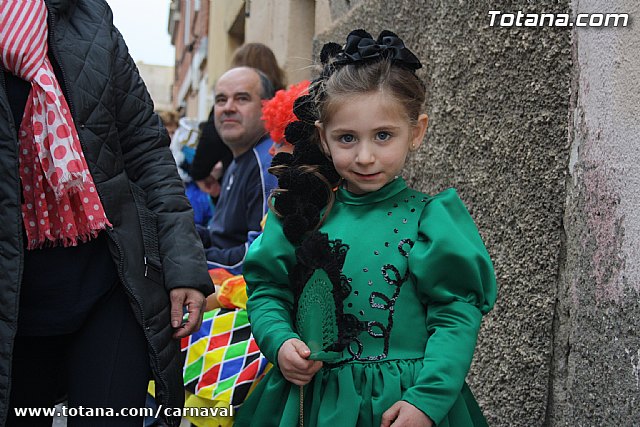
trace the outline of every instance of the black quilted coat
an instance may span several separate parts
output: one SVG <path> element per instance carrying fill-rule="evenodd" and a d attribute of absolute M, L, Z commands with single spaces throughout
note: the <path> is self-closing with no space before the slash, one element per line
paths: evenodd
<path fill-rule="evenodd" d="M 120 34 L 112 25 L 112 13 L 104 0 L 47 0 L 49 15 L 49 49 L 60 68 L 64 85 L 86 159 L 108 218 L 114 227 L 108 231 L 110 249 L 138 320 L 148 341 L 150 362 L 156 382 L 157 398 L 164 407 L 182 407 L 184 399 L 178 341 L 172 339 L 168 290 L 178 287 L 196 288 L 208 295 L 212 290 L 202 246 L 194 228 L 193 217 L 168 146 L 168 137 L 153 109 L 153 105 Z M 5 89 L 4 74 L 0 71 L 0 203 L 0 427 L 5 425 L 11 382 L 11 363 L 23 266 L 22 220 L 20 211 L 21 195 L 18 167 L 17 125 L 13 120 Z M 178 424 L 178 419 L 171 419 L 171 425 Z"/>

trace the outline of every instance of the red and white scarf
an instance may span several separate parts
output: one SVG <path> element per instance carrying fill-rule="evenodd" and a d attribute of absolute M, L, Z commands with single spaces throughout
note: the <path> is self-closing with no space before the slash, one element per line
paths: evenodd
<path fill-rule="evenodd" d="M 48 44 L 47 8 L 43 0 L 0 0 L 0 50 L 2 66 L 11 73 L 32 84 L 19 131 L 19 164 L 24 200 L 22 207 L 22 216 L 28 240 L 28 249 L 40 248 L 46 245 L 74 246 L 95 237 L 99 231 L 111 225 L 106 216 L 87 165 L 69 107 L 47 56 Z"/>

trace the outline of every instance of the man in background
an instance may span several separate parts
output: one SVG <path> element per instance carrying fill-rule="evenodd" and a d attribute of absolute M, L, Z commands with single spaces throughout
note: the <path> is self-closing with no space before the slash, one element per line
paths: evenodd
<path fill-rule="evenodd" d="M 228 71 L 221 76 L 215 86 L 215 111 L 214 120 L 216 129 L 224 142 L 233 153 L 233 160 L 224 174 L 219 197 L 213 217 L 208 228 L 198 227 L 210 268 L 224 268 L 234 274 L 240 273 L 249 244 L 261 230 L 260 222 L 268 210 L 268 196 L 276 184 L 276 178 L 267 171 L 271 161 L 269 150 L 273 142 L 266 131 L 262 119 L 262 99 L 270 99 L 274 93 L 273 87 L 268 78 L 260 71 L 247 67 L 237 67 Z"/>

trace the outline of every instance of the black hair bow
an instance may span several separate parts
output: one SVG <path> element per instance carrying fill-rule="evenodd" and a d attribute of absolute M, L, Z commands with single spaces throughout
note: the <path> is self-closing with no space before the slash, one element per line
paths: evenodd
<path fill-rule="evenodd" d="M 336 65 L 345 65 L 351 63 L 355 63 L 366 62 L 383 58 L 391 59 L 394 64 L 411 70 L 417 70 L 423 66 L 418 59 L 409 49 L 405 47 L 404 42 L 393 32 L 386 30 L 382 31 L 376 40 L 366 31 L 360 29 L 352 31 L 348 36 L 346 44 L 342 52 L 336 55 Z"/>

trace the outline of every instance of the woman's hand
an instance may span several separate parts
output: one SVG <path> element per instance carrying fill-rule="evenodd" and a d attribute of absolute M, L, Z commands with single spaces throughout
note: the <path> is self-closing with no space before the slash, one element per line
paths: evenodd
<path fill-rule="evenodd" d="M 284 377 L 290 382 L 297 385 L 304 385 L 310 382 L 314 375 L 322 366 L 322 362 L 307 360 L 311 353 L 305 343 L 298 339 L 293 338 L 284 342 L 278 353 L 278 366 Z"/>
<path fill-rule="evenodd" d="M 411 404 L 405 401 L 398 401 L 393 406 L 383 413 L 382 418 L 381 427 L 432 427 L 434 424 L 432 420 L 420 410 Z"/>

